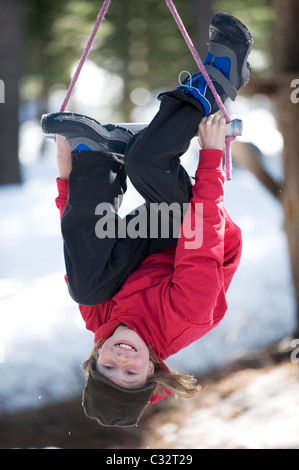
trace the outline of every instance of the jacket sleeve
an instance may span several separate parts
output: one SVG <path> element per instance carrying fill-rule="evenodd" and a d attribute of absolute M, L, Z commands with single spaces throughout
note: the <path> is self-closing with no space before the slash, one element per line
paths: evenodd
<path fill-rule="evenodd" d="M 224 241 L 226 214 L 223 204 L 224 194 L 224 175 L 222 169 L 222 151 L 216 150 L 202 150 L 200 154 L 200 161 L 196 172 L 192 198 L 189 204 L 182 226 L 175 257 L 174 271 L 171 282 L 164 290 L 162 298 L 165 319 L 168 324 L 171 317 L 173 323 L 177 324 L 179 335 L 173 335 L 168 346 L 168 351 L 172 354 L 205 334 L 219 323 L 224 315 L 227 308 L 225 296 L 224 267 Z"/>
<path fill-rule="evenodd" d="M 58 195 L 56 199 L 55 200 L 56 205 L 60 212 L 60 217 L 62 216 L 67 201 L 68 195 L 68 180 L 66 179 L 61 179 L 57 178 L 56 181 L 58 191 Z"/>

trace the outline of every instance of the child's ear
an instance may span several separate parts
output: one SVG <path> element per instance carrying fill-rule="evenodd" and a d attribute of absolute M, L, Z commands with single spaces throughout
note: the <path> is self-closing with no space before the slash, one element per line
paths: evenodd
<path fill-rule="evenodd" d="M 148 375 L 152 375 L 154 372 L 154 363 L 150 360 L 149 359 L 148 370 Z"/>

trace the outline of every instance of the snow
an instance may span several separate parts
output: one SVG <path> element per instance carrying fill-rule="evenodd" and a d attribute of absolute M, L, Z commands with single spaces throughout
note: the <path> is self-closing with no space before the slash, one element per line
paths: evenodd
<path fill-rule="evenodd" d="M 38 408 L 50 401 L 64 399 L 81 393 L 84 380 L 80 365 L 88 356 L 93 344 L 93 334 L 87 331 L 76 305 L 69 297 L 64 279 L 64 269 L 58 210 L 53 203 L 57 193 L 55 179 L 57 175 L 54 143 L 47 142 L 42 158 L 37 158 L 42 140 L 38 123 L 26 122 L 23 129 L 20 154 L 25 182 L 21 185 L 8 185 L 0 188 L 1 231 L 0 238 L 0 415 L 32 407 Z M 283 209 L 247 170 L 234 167 L 232 181 L 225 184 L 226 207 L 233 219 L 242 229 L 244 242 L 242 261 L 229 290 L 227 297 L 229 307 L 225 318 L 219 326 L 199 341 L 167 360 L 169 367 L 193 373 L 200 373 L 215 367 L 221 367 L 240 357 L 248 350 L 259 348 L 292 334 L 296 325 L 294 292 L 286 237 L 283 228 Z M 247 439 L 254 444 L 254 422 L 259 420 L 262 413 L 272 414 L 265 401 L 254 411 L 255 415 L 249 416 L 236 427 L 235 432 L 247 432 L 248 427 L 253 427 Z M 230 409 L 220 409 L 199 411 L 186 428 L 194 422 L 207 422 L 213 414 L 213 430 L 225 424 L 217 421 Z M 265 156 L 265 163 L 275 175 L 281 173 L 279 152 L 273 152 Z M 193 144 L 187 155 L 183 157 L 183 164 L 191 173 L 196 165 L 197 143 Z M 121 210 L 126 211 L 138 205 L 140 200 L 130 185 Z M 280 145 L 274 123 L 268 131 L 267 137 L 271 142 L 271 131 Z M 262 396 L 263 382 L 263 377 L 254 392 L 256 396 Z M 287 412 L 293 426 L 295 418 L 291 406 Z M 283 392 L 294 396 L 298 392 L 295 387 Z M 275 404 L 276 411 L 280 409 L 280 395 L 277 394 Z M 232 403 L 242 399 L 235 394 L 231 397 Z M 253 117 L 257 127 L 257 112 Z M 264 123 L 265 117 L 264 112 L 260 117 Z"/>
<path fill-rule="evenodd" d="M 177 415 L 186 417 L 181 419 L 172 413 L 167 423 L 160 426 L 153 426 L 155 435 L 162 448 L 181 449 L 299 449 L 298 425 L 299 391 L 298 374 L 294 370 L 294 365 L 283 365 L 263 371 L 243 371 L 228 379 L 229 384 L 224 383 L 209 389 L 201 400 L 199 406 L 190 409 L 191 405 L 187 405 L 185 410 Z"/>

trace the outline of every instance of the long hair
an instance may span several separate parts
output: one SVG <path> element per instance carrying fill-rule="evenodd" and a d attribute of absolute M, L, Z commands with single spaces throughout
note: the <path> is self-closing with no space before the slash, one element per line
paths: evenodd
<path fill-rule="evenodd" d="M 148 382 L 156 382 L 156 386 L 152 395 L 164 395 L 164 387 L 174 394 L 182 398 L 192 398 L 200 391 L 201 387 L 197 382 L 194 376 L 187 374 L 180 374 L 173 371 L 166 371 L 161 369 L 161 363 L 149 347 L 149 357 L 154 365 L 154 374 L 148 378 Z M 87 379 L 88 378 L 89 370 L 89 364 L 97 362 L 99 356 L 98 353 L 98 349 L 104 341 L 101 338 L 94 346 L 88 359 L 82 363 L 82 368 Z"/>

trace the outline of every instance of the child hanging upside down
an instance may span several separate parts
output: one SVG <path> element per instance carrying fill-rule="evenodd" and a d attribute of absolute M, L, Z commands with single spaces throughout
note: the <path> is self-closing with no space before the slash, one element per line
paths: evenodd
<path fill-rule="evenodd" d="M 171 373 L 164 360 L 197 340 L 219 324 L 227 309 L 225 294 L 239 264 L 241 252 L 241 230 L 234 224 L 223 206 L 224 192 L 224 176 L 222 165 L 226 120 L 217 113 L 218 107 L 201 73 L 189 76 L 177 89 L 160 95 L 160 109 L 150 124 L 140 132 L 134 134 L 126 129 L 111 125 L 102 125 L 89 117 L 70 113 L 51 113 L 43 117 L 42 126 L 45 134 L 57 135 L 58 189 L 57 206 L 60 210 L 68 288 L 71 296 L 78 304 L 87 329 L 95 333 L 93 350 L 83 366 L 87 381 L 83 393 L 83 405 L 86 415 L 107 426 L 129 426 L 137 423 L 145 407 L 173 393 L 183 397 L 192 397 L 200 389 L 192 375 Z M 238 90 L 248 82 L 251 72 L 247 60 L 252 46 L 252 35 L 241 22 L 228 14 L 218 13 L 211 19 L 209 48 L 205 65 L 223 102 L 228 96 L 234 99 Z M 139 225 L 134 211 L 121 220 L 117 212 L 126 188 L 127 175 L 146 202 L 137 209 Z M 198 134 L 201 146 L 195 181 L 190 177 L 180 163 L 180 158 L 187 150 L 191 139 Z"/>

